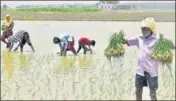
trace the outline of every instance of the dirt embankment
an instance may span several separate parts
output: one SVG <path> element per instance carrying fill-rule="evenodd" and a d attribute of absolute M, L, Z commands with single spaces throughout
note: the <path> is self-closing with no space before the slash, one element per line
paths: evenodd
<path fill-rule="evenodd" d="M 4 18 L 4 15 L 8 13 L 9 14 L 13 15 L 13 18 L 16 20 L 37 20 L 54 21 L 90 21 L 140 21 L 145 18 L 151 16 L 149 17 L 153 17 L 157 20 L 155 21 L 164 22 L 175 22 L 175 12 L 158 12 L 136 11 L 103 11 L 99 12 L 81 13 L 67 12 L 1 12 L 1 20 L 5 19 Z"/>

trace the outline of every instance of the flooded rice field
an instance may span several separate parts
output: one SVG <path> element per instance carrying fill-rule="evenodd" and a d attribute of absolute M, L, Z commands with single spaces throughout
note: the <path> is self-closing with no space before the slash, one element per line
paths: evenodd
<path fill-rule="evenodd" d="M 14 33 L 21 29 L 29 32 L 32 42 L 36 51 L 35 53 L 30 52 L 30 47 L 26 45 L 23 54 L 19 52 L 14 52 L 8 53 L 5 48 L 5 44 L 1 43 L 1 100 L 64 100 L 68 99 L 83 100 L 135 100 L 135 94 L 134 79 L 138 56 L 138 49 L 135 47 L 129 47 L 125 46 L 126 51 L 124 57 L 112 61 L 111 65 L 104 56 L 103 53 L 104 50 L 108 44 L 108 40 L 109 36 L 112 32 L 117 32 L 123 29 L 127 38 L 129 38 L 140 34 L 140 22 L 96 22 L 86 21 L 88 22 L 68 21 L 59 22 L 55 21 L 15 21 Z M 52 40 L 54 36 L 60 36 L 58 35 L 65 32 L 70 32 L 75 38 L 75 48 L 78 49 L 78 44 L 77 42 L 80 37 L 86 36 L 92 39 L 96 40 L 96 45 L 93 49 L 93 55 L 88 54 L 84 56 L 81 51 L 79 55 L 75 56 L 70 52 L 68 52 L 68 56 L 64 57 L 61 57 L 56 54 L 59 50 L 58 46 L 53 44 Z M 158 98 L 160 100 L 175 100 L 175 76 L 172 79 L 169 71 L 166 67 L 160 66 L 159 73 L 159 88 L 157 92 Z M 169 38 L 175 41 L 175 22 L 157 22 L 157 31 L 164 33 L 165 37 Z M 149 92 L 148 88 L 144 88 L 143 99 L 147 100 L 150 99 Z M 172 74 L 175 75 L 175 57 L 172 66 Z"/>

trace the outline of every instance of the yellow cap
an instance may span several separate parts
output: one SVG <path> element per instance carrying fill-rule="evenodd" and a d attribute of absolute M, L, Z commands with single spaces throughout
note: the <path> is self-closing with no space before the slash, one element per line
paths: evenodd
<path fill-rule="evenodd" d="M 8 14 L 6 14 L 5 17 L 5 23 L 3 23 L 7 26 L 9 26 L 11 24 L 12 20 L 12 16 Z"/>
<path fill-rule="evenodd" d="M 156 34 L 156 26 L 155 21 L 153 17 L 149 17 L 144 20 L 142 20 L 141 24 L 141 28 L 144 27 L 150 28 L 151 31 L 155 34 Z"/>
<path fill-rule="evenodd" d="M 8 14 L 6 14 L 5 19 L 9 19 L 12 20 L 12 16 Z"/>
<path fill-rule="evenodd" d="M 9 25 L 12 21 L 12 16 L 8 14 L 6 14 L 5 19 L 6 26 L 7 25 Z"/>

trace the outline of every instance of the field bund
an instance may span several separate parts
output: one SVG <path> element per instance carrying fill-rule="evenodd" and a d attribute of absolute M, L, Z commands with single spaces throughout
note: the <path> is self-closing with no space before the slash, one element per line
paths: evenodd
<path fill-rule="evenodd" d="M 49 11 L 38 10 L 40 11 L 34 10 L 35 11 L 25 10 L 20 11 L 16 10 L 1 10 L 1 20 L 4 19 L 5 14 L 11 14 L 15 20 L 31 20 L 50 21 L 140 21 L 145 18 L 151 16 L 149 17 L 153 17 L 157 20 L 155 21 L 166 22 L 175 22 L 175 11 L 136 11 L 124 10 L 116 11 L 101 11 L 94 9 L 96 10 L 67 10 L 53 11 L 47 10 Z"/>

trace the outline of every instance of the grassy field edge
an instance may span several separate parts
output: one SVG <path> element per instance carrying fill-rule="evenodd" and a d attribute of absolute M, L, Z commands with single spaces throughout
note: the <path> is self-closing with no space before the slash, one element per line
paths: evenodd
<path fill-rule="evenodd" d="M 14 20 L 26 20 L 43 21 L 140 21 L 145 18 L 148 17 L 154 17 L 156 21 L 165 22 L 175 22 L 175 12 L 173 11 L 165 11 L 161 12 L 157 11 L 122 11 L 124 10 L 118 11 L 106 11 L 88 12 L 48 12 L 50 11 L 45 12 L 41 11 L 37 12 L 25 11 L 14 11 L 6 10 L 8 11 L 1 10 L 1 20 L 3 20 L 5 15 L 6 14 L 10 14 L 13 16 Z"/>

